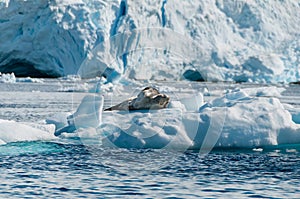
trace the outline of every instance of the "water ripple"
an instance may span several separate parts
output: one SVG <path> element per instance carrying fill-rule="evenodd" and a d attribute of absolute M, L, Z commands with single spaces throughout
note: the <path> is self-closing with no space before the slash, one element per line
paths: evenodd
<path fill-rule="evenodd" d="M 175 152 L 148 150 L 104 149 L 93 149 L 80 145 L 62 144 L 39 142 L 27 142 L 25 143 L 15 143 L 9 147 L 19 148 L 26 147 L 19 153 L 9 153 L 0 155 L 1 180 L 0 187 L 0 197 L 45 197 L 49 196 L 61 198 L 92 197 L 102 197 L 113 198 L 117 197 L 160 198 L 187 198 L 206 197 L 221 198 L 232 197 L 241 198 L 245 197 L 254 198 L 283 198 L 295 198 L 299 192 L 300 166 L 300 158 L 299 153 L 274 152 L 274 150 L 261 153 L 249 151 L 215 151 L 204 156 L 192 151 L 180 155 Z M 37 147 L 37 151 L 26 150 Z M 163 159 L 168 161 L 162 164 Z"/>

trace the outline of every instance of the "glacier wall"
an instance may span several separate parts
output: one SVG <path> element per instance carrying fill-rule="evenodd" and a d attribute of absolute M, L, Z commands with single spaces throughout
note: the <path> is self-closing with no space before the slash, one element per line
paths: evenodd
<path fill-rule="evenodd" d="M 108 36 L 106 33 L 110 28 L 110 24 L 114 17 L 115 10 L 118 10 L 118 2 L 114 3 L 110 0 L 111 7 L 100 1 L 77 1 L 57 0 L 53 1 L 43 0 L 10 0 L 9 2 L 0 4 L 0 44 L 0 72 L 15 72 L 16 75 L 49 76 L 61 76 L 69 74 L 76 74 L 79 67 L 89 52 L 95 45 Z"/>
<path fill-rule="evenodd" d="M 102 75 L 112 81 L 120 77 L 137 80 L 180 80 L 185 78 L 193 80 L 253 82 L 287 82 L 300 81 L 300 3 L 292 0 L 279 1 L 241 0 L 204 0 L 200 1 L 192 0 L 183 1 L 159 0 L 132 1 L 128 0 L 113 0 L 109 1 L 97 0 L 52 0 L 7 0 L 0 2 L 0 72 L 14 72 L 18 75 L 25 76 L 49 76 L 53 77 L 71 74 L 78 74 L 86 78 Z"/>

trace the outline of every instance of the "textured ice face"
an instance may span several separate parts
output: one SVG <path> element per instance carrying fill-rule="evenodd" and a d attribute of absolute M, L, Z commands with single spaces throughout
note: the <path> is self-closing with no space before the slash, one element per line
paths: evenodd
<path fill-rule="evenodd" d="M 289 82 L 299 80 L 300 74 L 299 60 L 300 54 L 299 26 L 300 22 L 299 2 L 293 0 L 283 1 L 238 1 L 218 0 L 213 3 L 209 1 L 166 1 L 162 0 L 152 1 L 118 1 L 84 0 L 80 1 L 66 0 L 49 1 L 45 0 L 22 0 L 12 1 L 0 1 L 0 44 L 0 71 L 7 73 L 13 72 L 17 75 L 30 76 L 50 76 L 54 77 L 77 73 L 86 78 L 104 75 L 110 82 L 120 77 L 130 80 L 179 80 L 185 78 L 186 71 L 195 71 L 195 75 L 189 73 L 190 79 L 248 82 Z"/>
<path fill-rule="evenodd" d="M 1 45 L 0 50 L 0 71 L 5 72 L 15 72 L 16 75 L 31 76 L 48 76 L 52 77 L 61 76 L 69 74 L 76 74 L 79 67 L 92 48 L 109 34 L 109 27 L 115 16 L 114 15 L 118 5 L 118 1 L 110 1 L 107 6 L 99 1 L 84 1 L 58 0 L 54 1 L 40 0 L 36 1 L 30 0 L 21 0 L 19 1 L 9 1 L 8 6 L 2 6 L 0 14 L 0 26 L 1 36 L 0 41 Z"/>

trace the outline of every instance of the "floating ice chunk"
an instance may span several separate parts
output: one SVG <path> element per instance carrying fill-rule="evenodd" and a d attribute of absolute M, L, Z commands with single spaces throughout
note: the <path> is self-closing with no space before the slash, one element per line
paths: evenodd
<path fill-rule="evenodd" d="M 99 96 L 87 96 L 83 99 L 76 112 L 68 118 L 68 125 L 65 127 L 56 131 L 56 135 L 62 134 L 63 137 L 78 136 L 83 139 L 98 143 L 106 147 L 139 148 L 151 148 L 184 150 L 191 149 L 209 150 L 215 147 L 236 147 L 259 148 L 266 146 L 286 144 L 300 143 L 300 125 L 294 122 L 297 118 L 297 114 L 292 115 L 277 98 L 269 97 L 256 97 L 250 96 L 243 90 L 236 89 L 225 93 L 223 97 L 218 97 L 198 108 L 199 105 L 203 103 L 200 93 L 195 99 L 184 97 L 171 102 L 168 108 L 157 110 L 119 111 L 102 112 L 103 98 Z M 68 132 L 73 134 L 66 134 L 63 132 Z"/>
<path fill-rule="evenodd" d="M 28 77 L 24 78 L 16 78 L 14 73 L 12 73 L 2 74 L 0 71 L 0 82 L 3 83 L 14 83 L 18 82 L 35 83 L 43 83 L 43 80 L 41 79 Z"/>
<path fill-rule="evenodd" d="M 17 77 L 16 82 L 20 82 L 33 83 L 44 83 L 43 79 L 35 78 L 27 77 L 25 78 L 18 78 Z"/>
<path fill-rule="evenodd" d="M 2 74 L 0 71 L 0 83 L 14 83 L 16 82 L 16 78 L 14 74 L 15 73 Z"/>
<path fill-rule="evenodd" d="M 86 95 L 82 100 L 80 104 L 75 113 L 69 116 L 68 116 L 67 120 L 68 122 L 68 126 L 62 128 L 57 130 L 55 133 L 56 137 L 57 136 L 64 132 L 69 132 L 67 133 L 73 132 L 77 129 L 84 128 L 94 128 L 98 127 L 101 123 L 102 119 L 102 112 L 104 100 L 102 96 L 92 95 Z"/>
<path fill-rule="evenodd" d="M 286 149 L 286 152 L 289 153 L 296 153 L 299 152 L 295 149 Z"/>
<path fill-rule="evenodd" d="M 269 87 L 265 87 L 245 88 L 241 89 L 249 95 L 251 96 L 264 97 L 262 96 L 269 97 L 280 97 L 282 92 L 283 92 L 287 89 L 281 87 L 271 86 L 267 86 Z"/>
<path fill-rule="evenodd" d="M 75 84 L 60 88 L 60 89 L 57 90 L 60 92 L 86 92 L 90 90 L 91 86 L 87 83 L 77 83 L 79 84 Z"/>
<path fill-rule="evenodd" d="M 54 127 L 51 125 L 42 125 L 34 124 L 18 123 L 14 121 L 2 120 L 0 120 L 0 143 L 4 144 L 6 143 L 22 141 L 26 141 L 47 140 L 51 140 L 55 139 L 54 132 Z"/>
<path fill-rule="evenodd" d="M 77 75 L 69 75 L 65 76 L 59 79 L 65 80 L 63 81 L 67 81 L 74 82 L 81 81 L 81 77 Z"/>
<path fill-rule="evenodd" d="M 169 102 L 168 108 L 178 108 L 182 110 L 183 111 L 194 112 L 198 112 L 199 108 L 204 104 L 203 95 L 202 93 L 191 93 L 185 94 L 187 93 L 181 93 L 180 95 L 176 95 L 171 97 L 170 104 Z M 176 91 L 172 91 L 173 94 Z"/>
<path fill-rule="evenodd" d="M 199 125 L 201 130 L 203 126 L 210 126 L 211 129 L 216 125 L 223 126 L 219 133 L 219 138 L 216 144 L 217 147 L 253 147 L 273 145 L 288 143 L 300 143 L 300 126 L 294 123 L 291 115 L 284 107 L 277 98 L 253 97 L 249 97 L 242 91 L 235 91 L 224 96 L 216 99 L 200 108 L 200 116 L 203 122 Z M 211 124 L 211 122 L 216 116 L 226 113 L 226 118 L 225 122 L 215 120 L 215 124 Z M 202 131 L 201 131 L 197 133 L 207 133 Z"/>
<path fill-rule="evenodd" d="M 4 141 L 0 139 L 0 145 L 3 145 L 7 143 L 5 142 Z"/>
<path fill-rule="evenodd" d="M 263 148 L 253 148 L 252 150 L 256 152 L 263 152 Z"/>

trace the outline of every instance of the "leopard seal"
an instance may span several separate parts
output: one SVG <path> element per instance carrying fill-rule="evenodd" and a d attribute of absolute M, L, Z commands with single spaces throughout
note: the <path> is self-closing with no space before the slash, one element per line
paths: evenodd
<path fill-rule="evenodd" d="M 126 110 L 130 111 L 135 110 L 142 110 L 157 109 L 161 109 L 166 108 L 170 100 L 170 98 L 168 95 L 160 93 L 156 88 L 152 87 L 145 87 L 136 97 L 132 97 L 116 105 L 106 109 L 103 110 L 105 111 L 122 110 Z"/>

